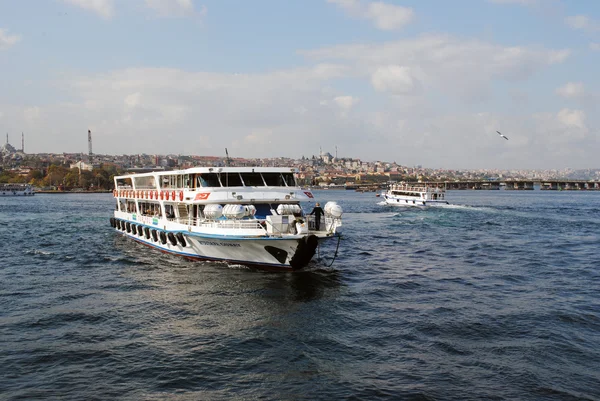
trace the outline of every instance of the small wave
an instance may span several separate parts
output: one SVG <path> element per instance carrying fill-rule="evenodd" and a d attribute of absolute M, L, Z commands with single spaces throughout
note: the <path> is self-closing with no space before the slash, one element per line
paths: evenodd
<path fill-rule="evenodd" d="M 30 255 L 41 255 L 46 256 L 55 255 L 55 253 L 54 252 L 46 251 L 35 249 L 31 250 L 29 250 L 25 251 L 25 254 Z"/>

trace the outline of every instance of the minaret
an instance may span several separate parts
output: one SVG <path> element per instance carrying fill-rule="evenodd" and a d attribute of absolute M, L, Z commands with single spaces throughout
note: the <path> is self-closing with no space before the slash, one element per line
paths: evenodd
<path fill-rule="evenodd" d="M 6 137 L 6 143 L 8 146 L 9 142 L 9 137 L 7 132 Z"/>
<path fill-rule="evenodd" d="M 22 143 L 21 152 L 25 153 L 24 152 L 24 134 L 22 131 Z"/>

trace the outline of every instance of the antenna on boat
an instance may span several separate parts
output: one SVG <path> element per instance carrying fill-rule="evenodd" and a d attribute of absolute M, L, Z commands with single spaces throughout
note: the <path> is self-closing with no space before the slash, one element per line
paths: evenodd
<path fill-rule="evenodd" d="M 226 156 L 226 166 L 231 166 L 231 160 L 229 156 L 227 148 L 225 148 Z"/>

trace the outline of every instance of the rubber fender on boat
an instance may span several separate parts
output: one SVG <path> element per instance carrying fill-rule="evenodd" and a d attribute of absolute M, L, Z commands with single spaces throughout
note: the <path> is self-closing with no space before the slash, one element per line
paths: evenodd
<path fill-rule="evenodd" d="M 182 247 L 186 247 L 187 245 L 186 241 L 182 233 L 177 233 L 176 236 L 179 242 Z"/>
<path fill-rule="evenodd" d="M 161 242 L 163 245 L 167 243 L 167 237 L 165 233 L 166 232 L 161 231 L 159 234 L 159 235 Z"/>
<path fill-rule="evenodd" d="M 290 264 L 294 270 L 300 269 L 306 266 L 310 261 L 314 255 L 316 251 L 318 244 L 318 238 L 314 235 L 308 235 L 299 240 L 298 241 L 298 246 L 294 254 L 290 260 Z"/>
<path fill-rule="evenodd" d="M 147 227 L 144 228 L 145 237 L 146 239 L 150 239 L 150 229 Z"/>
<path fill-rule="evenodd" d="M 119 228 L 117 229 L 122 230 L 121 221 L 122 220 L 116 219 L 116 228 Z"/>
<path fill-rule="evenodd" d="M 175 236 L 172 232 L 169 232 L 167 235 L 168 239 L 173 246 L 177 245 L 177 240 Z"/>
<path fill-rule="evenodd" d="M 156 242 L 158 242 L 158 236 L 157 231 L 153 229 L 151 232 L 153 240 Z"/>
<path fill-rule="evenodd" d="M 131 233 L 131 226 L 130 222 L 127 222 L 126 225 L 126 231 L 129 233 Z"/>
<path fill-rule="evenodd" d="M 110 222 L 111 227 L 113 227 L 113 229 L 116 225 L 115 220 L 112 216 L 109 220 Z"/>
<path fill-rule="evenodd" d="M 142 225 L 138 225 L 137 228 L 137 233 L 139 237 L 143 236 L 143 227 Z"/>

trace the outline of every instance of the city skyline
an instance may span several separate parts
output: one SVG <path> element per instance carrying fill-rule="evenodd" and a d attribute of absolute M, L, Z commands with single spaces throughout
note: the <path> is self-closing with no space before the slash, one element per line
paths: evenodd
<path fill-rule="evenodd" d="M 357 159 L 395 161 L 402 164 L 454 169 L 581 169 L 598 167 L 598 84 L 593 74 L 600 57 L 600 5 L 590 1 L 488 0 L 466 1 L 458 7 L 449 2 L 329 0 L 286 3 L 271 1 L 254 3 L 230 1 L 154 0 L 119 2 L 107 0 L 59 0 L 39 3 L 33 8 L 18 2 L 0 3 L 0 90 L 0 129 L 9 133 L 16 148 L 24 131 L 27 153 L 87 153 L 87 130 L 92 131 L 95 154 L 141 154 L 222 155 L 226 147 L 237 158 L 312 157 L 320 149 Z M 496 131 L 511 139 L 507 142 Z"/>

